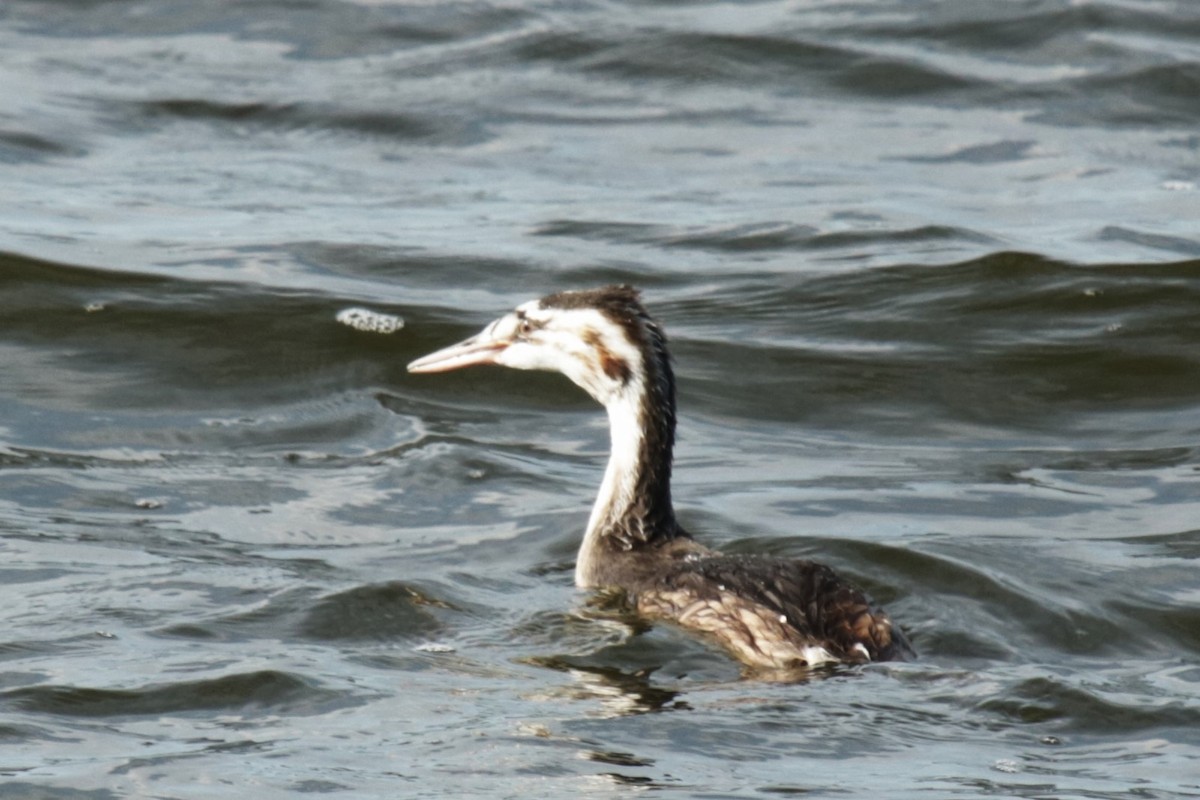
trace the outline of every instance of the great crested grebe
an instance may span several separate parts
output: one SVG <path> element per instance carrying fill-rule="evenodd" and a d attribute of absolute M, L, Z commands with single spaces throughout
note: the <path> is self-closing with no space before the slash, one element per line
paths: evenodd
<path fill-rule="evenodd" d="M 712 636 L 745 664 L 760 668 L 782 669 L 833 662 L 856 663 L 910 658 L 915 654 L 900 629 L 864 595 L 825 566 L 811 561 L 752 555 L 725 555 L 697 543 L 675 520 L 670 486 L 676 419 L 674 378 L 662 328 L 647 314 L 632 286 L 612 286 L 590 290 L 561 292 L 524 303 L 471 338 L 411 362 L 408 371 L 428 374 L 482 364 L 562 372 L 607 408 L 611 431 L 611 454 L 578 556 L 574 580 L 579 587 L 624 590 L 640 615 L 663 620 Z"/>

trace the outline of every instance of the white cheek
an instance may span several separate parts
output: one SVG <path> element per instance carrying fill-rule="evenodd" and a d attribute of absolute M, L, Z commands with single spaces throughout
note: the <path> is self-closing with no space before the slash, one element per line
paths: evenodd
<path fill-rule="evenodd" d="M 641 356 L 637 348 L 622 335 L 613 332 L 614 325 L 597 311 L 590 309 L 571 310 L 547 316 L 541 309 L 531 306 L 526 310 L 527 318 L 544 326 L 534 332 L 531 341 L 520 340 L 517 331 L 521 323 L 515 314 L 498 321 L 492 336 L 517 339 L 495 357 L 495 363 L 517 369 L 556 371 L 563 374 L 590 394 L 594 399 L 606 406 L 618 399 L 630 389 L 630 382 L 621 374 L 612 374 L 612 361 L 620 362 L 625 368 L 620 372 L 637 377 L 641 367 Z"/>
<path fill-rule="evenodd" d="M 516 342 L 503 350 L 496 358 L 496 363 L 507 367 L 528 370 L 541 370 L 556 371 L 571 375 L 571 366 L 574 359 L 564 354 L 555 348 L 542 347 L 522 342 Z"/>

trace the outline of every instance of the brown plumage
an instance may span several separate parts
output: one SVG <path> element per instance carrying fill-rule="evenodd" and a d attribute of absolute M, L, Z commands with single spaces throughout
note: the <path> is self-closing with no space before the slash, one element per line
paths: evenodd
<path fill-rule="evenodd" d="M 760 667 L 791 667 L 819 661 L 857 662 L 889 660 L 911 656 L 911 649 L 884 613 L 875 610 L 863 594 L 839 578 L 829 567 L 809 561 L 767 557 L 714 554 L 680 562 L 665 570 L 654 583 L 636 594 L 637 609 L 648 616 L 675 621 L 713 636 L 746 663 Z"/>

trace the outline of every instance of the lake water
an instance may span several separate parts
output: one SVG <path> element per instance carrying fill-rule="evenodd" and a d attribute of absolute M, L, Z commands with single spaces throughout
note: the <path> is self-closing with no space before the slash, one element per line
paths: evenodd
<path fill-rule="evenodd" d="M 1182 798 L 1200 794 L 1200 5 L 1190 0 L 977 2 L 511 2 L 6 0 L 0 12 L 0 720 L 0 798 L 551 797 L 909 797 Z M 605 415 L 561 376 L 490 369 L 410 377 L 403 366 L 534 296 L 613 282 L 635 283 L 672 338 L 681 396 L 676 498 L 683 523 L 715 547 L 821 559 L 868 589 L 911 634 L 919 661 L 836 671 L 790 685 L 745 679 L 728 656 L 665 625 L 642 632 L 594 610 L 572 585 L 572 561 L 608 452 Z M 404 317 L 406 327 L 389 335 L 352 330 L 334 317 L 354 305 Z"/>

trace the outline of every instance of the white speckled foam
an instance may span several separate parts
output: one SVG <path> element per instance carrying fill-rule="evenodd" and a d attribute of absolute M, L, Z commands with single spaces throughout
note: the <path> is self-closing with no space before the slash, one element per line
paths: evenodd
<path fill-rule="evenodd" d="M 337 321 L 360 331 L 387 334 L 391 334 L 403 328 L 404 322 L 400 317 L 357 307 L 341 310 L 336 316 Z"/>

